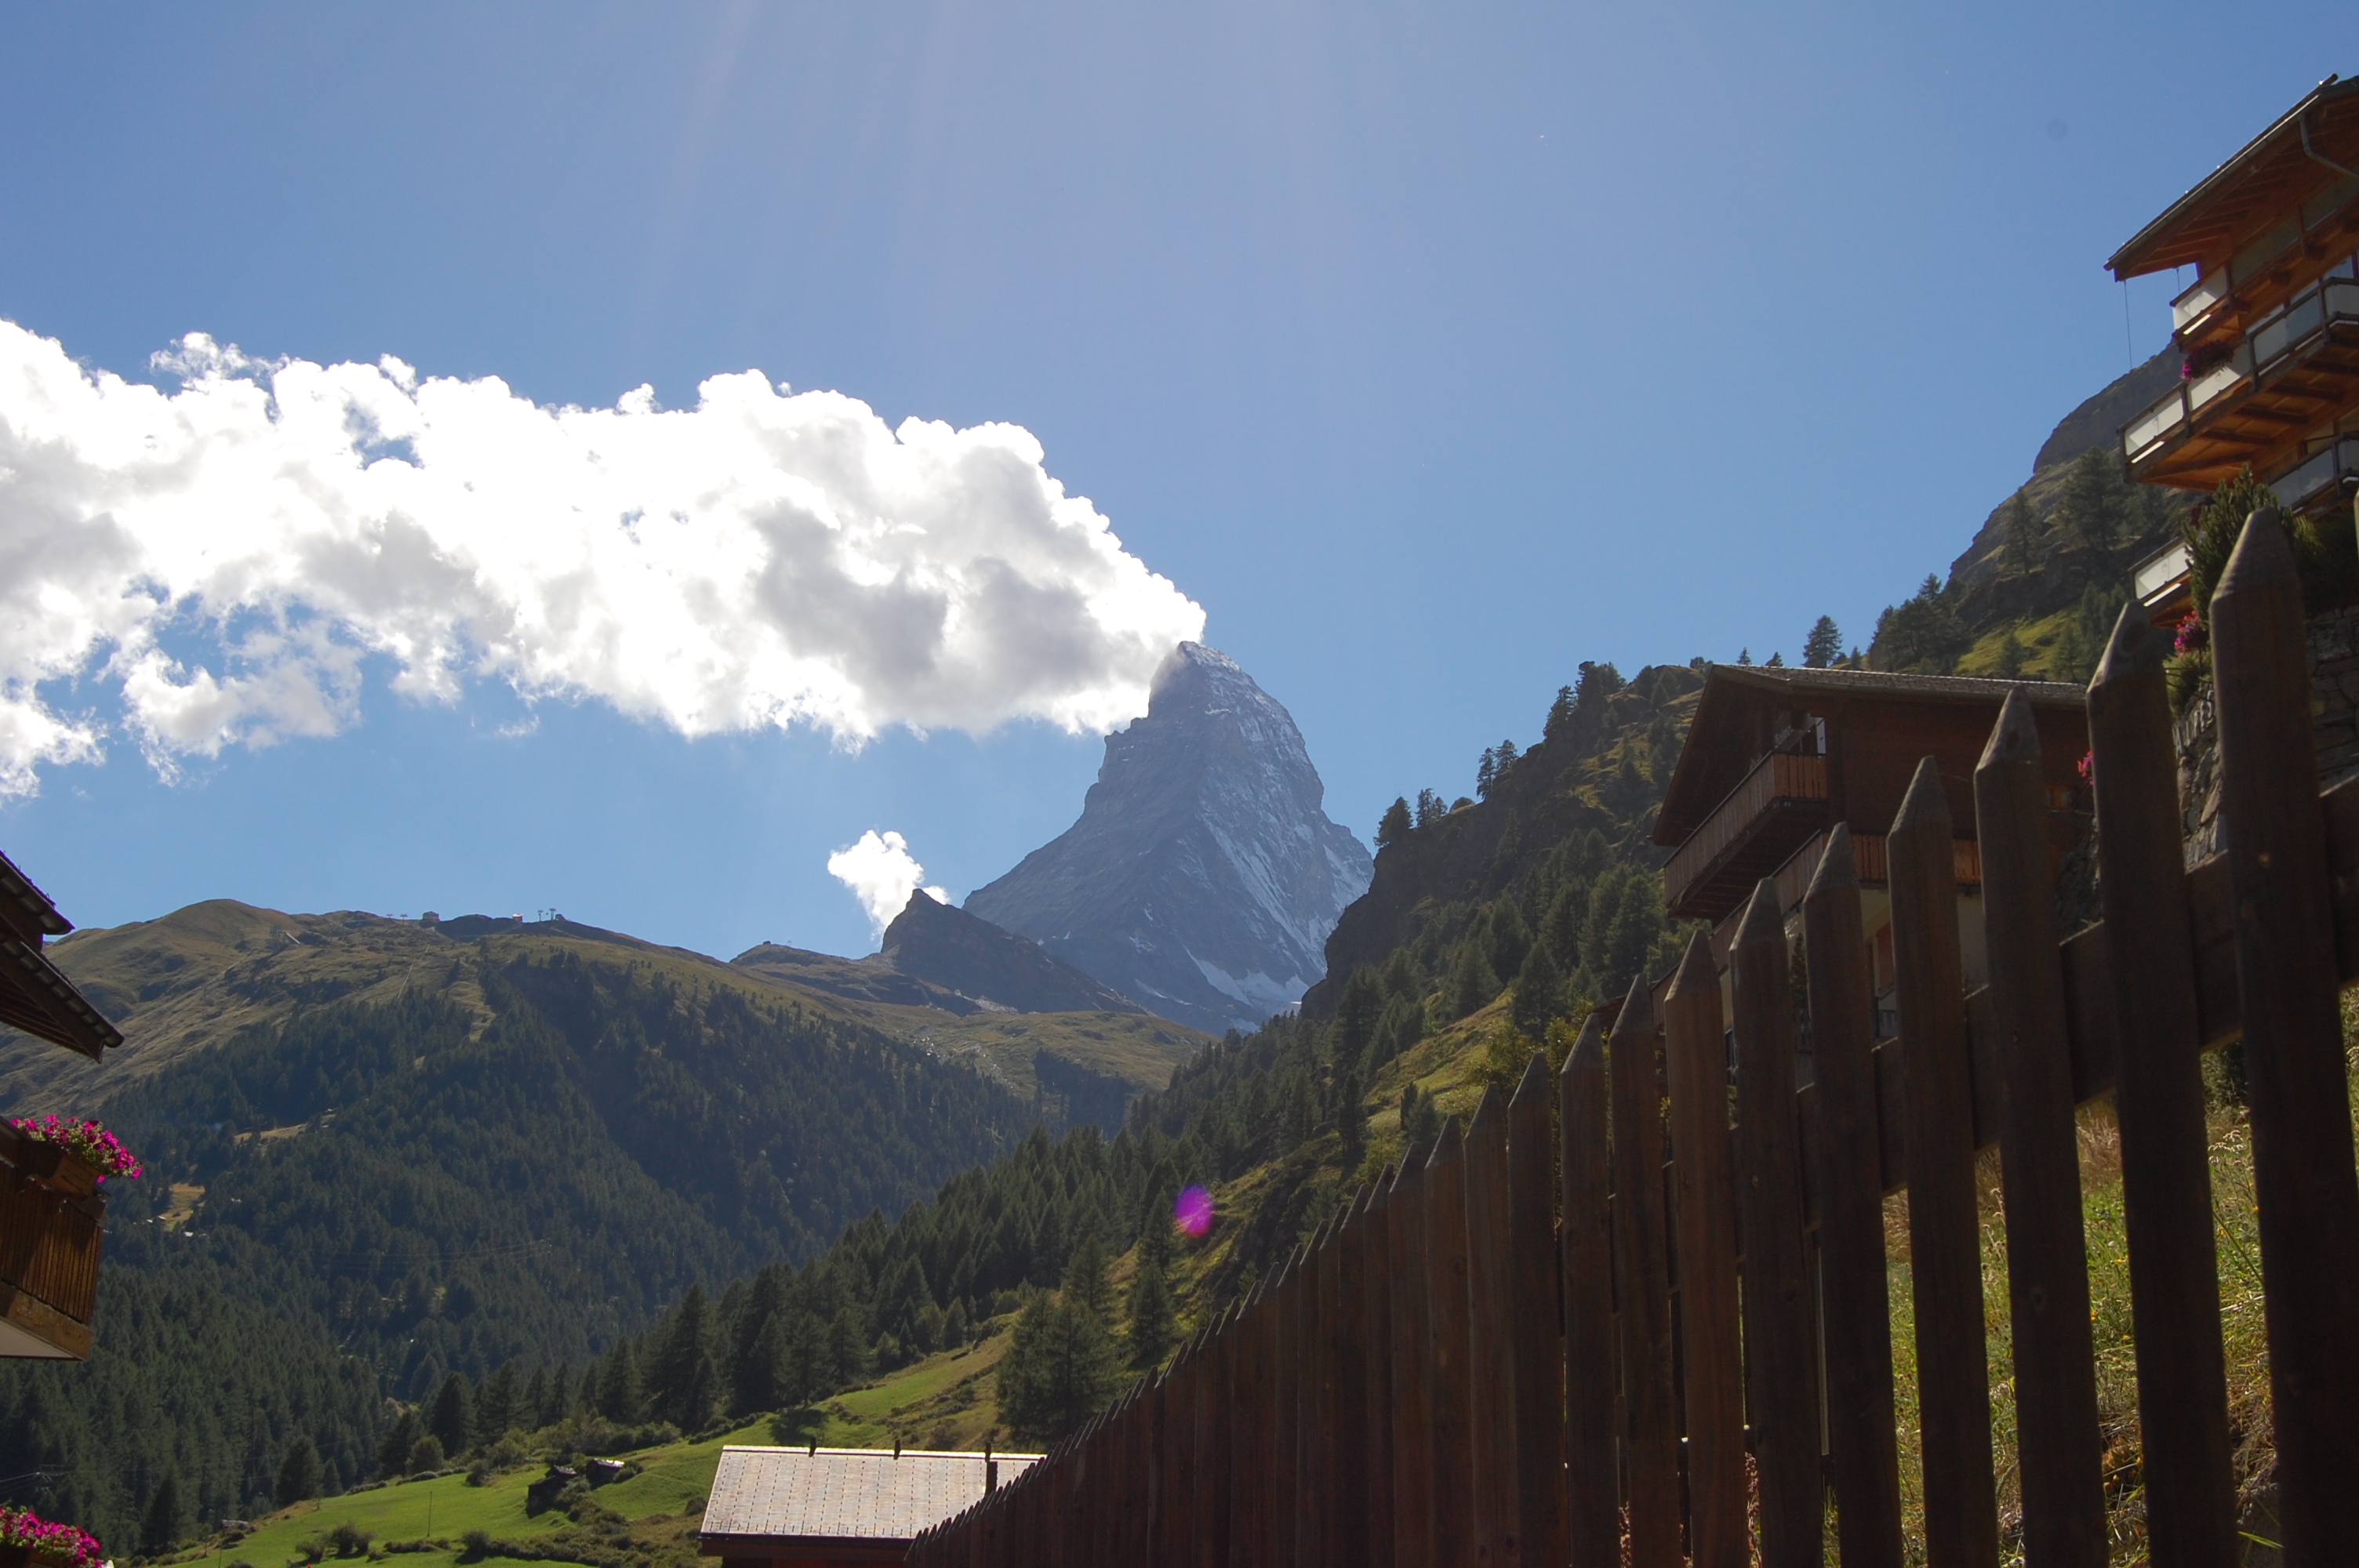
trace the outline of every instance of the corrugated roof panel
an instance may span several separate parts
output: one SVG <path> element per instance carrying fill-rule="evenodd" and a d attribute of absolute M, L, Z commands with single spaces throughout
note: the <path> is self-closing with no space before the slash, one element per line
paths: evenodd
<path fill-rule="evenodd" d="M 995 1462 L 1003 1487 L 1039 1456 L 906 1450 L 897 1454 L 886 1451 L 732 1446 L 724 1447 L 700 1530 L 709 1547 L 731 1537 L 907 1540 L 976 1503 L 985 1495 L 987 1466 Z"/>

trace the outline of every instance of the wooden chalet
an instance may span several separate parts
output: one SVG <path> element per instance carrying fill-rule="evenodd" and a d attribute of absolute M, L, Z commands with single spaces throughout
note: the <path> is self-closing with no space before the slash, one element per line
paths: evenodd
<path fill-rule="evenodd" d="M 90 1355 L 104 1201 L 91 1173 L 50 1143 L 34 1141 L 0 1122 L 0 1358 L 84 1359 Z M 45 956 L 42 942 L 73 929 L 49 901 L 5 855 L 0 855 L 0 1022 L 94 1059 L 123 1038 Z"/>
<path fill-rule="evenodd" d="M 2359 83 L 2331 77 L 2121 247 L 2106 265 L 2119 279 L 2192 266 L 2197 280 L 2172 302 L 2175 340 L 2187 357 L 2181 385 L 2123 427 L 2123 452 L 2134 480 L 2209 491 L 2247 465 L 2295 513 L 2348 504 L 2359 482 Z"/>
<path fill-rule="evenodd" d="M 2078 686 L 1850 670 L 1712 665 L 1655 827 L 1655 842 L 1674 850 L 1664 870 L 1666 903 L 1675 917 L 1712 922 L 1715 953 L 1723 957 L 1739 914 L 1762 878 L 1774 878 L 1783 913 L 1799 907 L 1833 824 L 1849 825 L 1863 890 L 1864 929 L 1873 949 L 1880 1013 L 1888 1011 L 1894 974 L 1885 870 L 1885 838 L 1922 757 L 1935 757 L 1955 826 L 1962 954 L 1969 988 L 1984 978 L 1973 774 L 2007 693 L 2020 685 L 2035 704 L 2060 845 L 2070 842 L 2071 813 L 2082 804 L 2079 764 L 2088 749 L 2083 692 Z"/>
<path fill-rule="evenodd" d="M 701 1554 L 723 1559 L 723 1568 L 839 1568 L 903 1562 L 919 1533 L 959 1514 L 1038 1461 L 1040 1455 L 927 1451 L 729 1446 L 723 1449 L 700 1530 Z"/>

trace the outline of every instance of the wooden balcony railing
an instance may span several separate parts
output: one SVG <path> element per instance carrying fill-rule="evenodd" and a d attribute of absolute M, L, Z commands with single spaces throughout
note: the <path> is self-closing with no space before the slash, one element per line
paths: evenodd
<path fill-rule="evenodd" d="M 1704 892 L 1708 884 L 1723 879 L 1742 851 L 1773 816 L 1787 815 L 1797 803 L 1824 803 L 1828 795 L 1827 763 L 1823 756 L 1772 753 L 1762 758 L 1741 783 L 1726 795 L 1673 855 L 1664 872 L 1667 904 L 1674 911 L 1685 913 L 1691 900 Z M 1742 877 L 1742 888 L 1749 888 L 1754 877 Z M 1782 860 L 1786 846 L 1780 846 L 1777 854 Z"/>
<path fill-rule="evenodd" d="M 0 1125 L 0 1357 L 84 1359 L 90 1355 L 104 1206 L 104 1198 L 94 1192 L 73 1190 L 83 1184 L 36 1175 L 35 1143 Z"/>

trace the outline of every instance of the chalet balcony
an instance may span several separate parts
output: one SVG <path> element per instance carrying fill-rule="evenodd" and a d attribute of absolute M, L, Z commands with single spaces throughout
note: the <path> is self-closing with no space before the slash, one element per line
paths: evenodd
<path fill-rule="evenodd" d="M 2359 177 L 2348 177 L 2327 187 L 2270 229 L 2253 239 L 2225 265 L 2214 266 L 2172 301 L 2173 330 L 2180 342 L 2191 345 L 2233 321 L 2238 311 L 2258 317 L 2317 278 L 2315 257 L 2334 255 L 2350 242 L 2342 237 L 2359 225 Z"/>
<path fill-rule="evenodd" d="M 1764 756 L 1675 852 L 1665 869 L 1666 903 L 1675 916 L 1717 921 L 1746 899 L 1756 882 L 1787 860 L 1796 849 L 1825 825 L 1828 812 L 1827 761 L 1823 756 L 1773 753 Z"/>
<path fill-rule="evenodd" d="M 2283 504 L 2297 511 L 2306 511 L 2332 500 L 2348 495 L 2359 483 L 2359 435 L 2344 436 L 2324 445 L 2287 473 L 2270 481 L 2269 485 Z"/>
<path fill-rule="evenodd" d="M 82 1360 L 90 1355 L 104 1205 L 89 1171 L 69 1157 L 60 1162 L 57 1150 L 0 1125 L 0 1357 Z"/>
<path fill-rule="evenodd" d="M 2134 480 L 2208 489 L 2249 463 L 2265 469 L 2271 458 L 2297 445 L 2302 433 L 2335 417 L 2359 398 L 2359 281 L 2353 260 L 2344 260 L 2331 275 L 2264 317 L 2223 358 L 2193 376 L 2123 427 L 2123 449 Z M 2322 484 L 2311 492 L 2314 500 L 2331 493 Z"/>

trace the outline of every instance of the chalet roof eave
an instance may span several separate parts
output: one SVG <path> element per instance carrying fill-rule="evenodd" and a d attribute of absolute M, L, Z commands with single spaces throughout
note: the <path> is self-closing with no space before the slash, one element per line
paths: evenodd
<path fill-rule="evenodd" d="M 2223 189 L 2288 134 L 2298 135 L 2302 118 L 2321 104 L 2359 92 L 2359 78 L 2347 82 L 2332 73 L 2288 111 L 2120 246 L 2104 265 L 2119 280 L 2180 264 L 2141 261 L 2140 254 L 2153 250 L 2170 232 Z"/>
<path fill-rule="evenodd" d="M 1660 847 L 1677 847 L 1710 815 L 1725 791 L 1701 799 L 1702 752 L 1693 742 L 1699 735 L 1709 736 L 1726 710 L 1748 697 L 1879 697 L 1901 701 L 2002 703 L 2009 692 L 2020 687 L 2037 708 L 2080 708 L 2085 701 L 2085 690 L 2071 683 L 1913 675 L 1892 672 L 1713 664 L 1709 665 L 1690 728 L 1658 815 L 1652 840 Z"/>
<path fill-rule="evenodd" d="M 0 853 L 0 899 L 5 899 L 24 919 L 45 936 L 61 936 L 71 933 L 75 927 L 56 910 L 52 902 L 4 853 Z"/>

